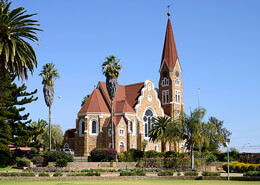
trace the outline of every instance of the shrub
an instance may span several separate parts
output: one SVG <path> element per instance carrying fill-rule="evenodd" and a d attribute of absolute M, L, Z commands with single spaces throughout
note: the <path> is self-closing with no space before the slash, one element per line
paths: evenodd
<path fill-rule="evenodd" d="M 142 151 L 134 149 L 131 149 L 121 154 L 124 156 L 121 156 L 121 161 L 132 162 L 134 162 L 141 159 L 142 157 L 143 159 L 144 153 Z"/>
<path fill-rule="evenodd" d="M 36 148 L 34 147 L 33 146 L 29 152 L 30 155 L 34 155 L 38 154 L 38 152 Z"/>
<path fill-rule="evenodd" d="M 67 176 L 100 176 L 100 173 L 98 172 L 89 172 L 87 173 L 78 173 L 70 174 Z"/>
<path fill-rule="evenodd" d="M 134 171 L 121 171 L 120 174 L 120 176 L 136 176 L 136 172 Z"/>
<path fill-rule="evenodd" d="M 220 176 L 220 172 L 215 172 L 203 171 L 202 174 L 202 176 Z"/>
<path fill-rule="evenodd" d="M 206 161 L 207 163 L 214 162 L 218 159 L 217 158 L 214 154 L 210 154 L 207 158 Z"/>
<path fill-rule="evenodd" d="M 102 162 L 115 161 L 117 152 L 116 151 L 115 149 L 109 148 L 98 148 L 91 151 L 91 157 L 94 162 Z"/>
<path fill-rule="evenodd" d="M 37 156 L 33 157 L 31 161 L 35 164 L 42 164 L 44 162 L 44 158 L 41 156 Z"/>
<path fill-rule="evenodd" d="M 152 150 L 148 150 L 150 151 L 145 152 L 144 156 L 147 158 L 154 158 L 159 157 L 159 152 Z"/>
<path fill-rule="evenodd" d="M 35 175 L 35 173 L 31 172 L 24 172 L 26 173 L 21 173 L 20 176 L 34 177 Z"/>
<path fill-rule="evenodd" d="M 48 173 L 39 173 L 39 177 L 43 177 L 50 176 L 50 174 Z"/>
<path fill-rule="evenodd" d="M 244 172 L 243 176 L 260 176 L 260 171 L 250 171 L 245 173 Z"/>
<path fill-rule="evenodd" d="M 198 172 L 196 171 L 187 171 L 183 173 L 185 174 L 183 175 L 188 176 L 198 176 Z"/>
<path fill-rule="evenodd" d="M 56 164 L 57 167 L 66 167 L 68 165 L 68 161 L 65 159 L 57 159 Z"/>
<path fill-rule="evenodd" d="M 53 174 L 54 177 L 63 176 L 63 174 L 59 172 Z"/>
<path fill-rule="evenodd" d="M 249 164 L 242 163 L 241 166 L 241 172 L 246 173 L 244 172 L 248 172 L 248 170 Z"/>
<path fill-rule="evenodd" d="M 174 151 L 167 151 L 165 154 L 165 158 L 170 158 L 168 157 L 172 158 L 179 157 L 179 153 Z"/>
<path fill-rule="evenodd" d="M 146 172 L 143 170 L 139 171 L 136 171 L 136 175 L 139 176 L 146 176 Z"/>
<path fill-rule="evenodd" d="M 29 167 L 30 165 L 30 160 L 29 159 L 16 157 L 16 161 L 17 167 Z"/>
<path fill-rule="evenodd" d="M 159 176 L 173 176 L 173 172 L 168 170 L 166 171 L 161 171 L 156 174 Z"/>
<path fill-rule="evenodd" d="M 250 164 L 248 167 L 248 171 L 256 171 L 256 165 L 254 164 Z"/>
<path fill-rule="evenodd" d="M 73 162 L 73 158 L 72 155 L 66 153 L 61 151 L 55 151 L 53 152 L 45 152 L 43 155 L 45 163 L 46 162 L 55 162 L 59 159 L 64 159 L 68 161 L 69 162 Z"/>
<path fill-rule="evenodd" d="M 0 153 L 0 167 L 6 167 L 10 162 L 11 157 L 11 153 L 10 152 L 6 152 L 2 151 Z"/>

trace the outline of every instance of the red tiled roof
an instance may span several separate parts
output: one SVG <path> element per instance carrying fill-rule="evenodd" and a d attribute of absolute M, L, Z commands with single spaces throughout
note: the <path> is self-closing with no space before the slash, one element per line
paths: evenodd
<path fill-rule="evenodd" d="M 65 135 L 67 133 L 69 138 L 74 138 L 76 130 L 77 129 L 68 129 L 65 131 Z"/>
<path fill-rule="evenodd" d="M 113 116 L 113 123 L 116 125 L 118 125 L 121 120 L 122 119 L 123 119 L 126 125 L 126 122 L 123 116 Z M 109 117 L 105 119 L 104 124 L 103 126 L 107 126 L 109 122 L 111 117 Z"/>
<path fill-rule="evenodd" d="M 101 94 L 99 89 L 94 89 L 91 95 L 90 96 L 81 108 L 78 114 L 83 113 L 90 113 L 88 112 L 97 113 L 110 113 L 110 112 Z"/>
<path fill-rule="evenodd" d="M 114 102 L 113 106 L 115 113 L 124 113 L 126 112 L 131 113 L 135 113 L 134 107 L 136 104 L 141 93 L 141 90 L 144 86 L 144 82 L 140 83 L 134 84 L 123 86 L 125 85 L 118 85 L 118 87 L 115 98 L 114 97 Z M 108 92 L 106 87 L 106 83 L 100 81 L 99 83 L 106 97 L 109 104 L 111 103 Z"/>
<path fill-rule="evenodd" d="M 176 47 L 173 32 L 170 19 L 169 17 L 168 20 L 166 32 L 164 45 L 162 57 L 161 64 L 161 66 L 164 60 L 165 60 L 170 70 L 174 68 L 175 65 L 178 58 L 177 50 Z"/>

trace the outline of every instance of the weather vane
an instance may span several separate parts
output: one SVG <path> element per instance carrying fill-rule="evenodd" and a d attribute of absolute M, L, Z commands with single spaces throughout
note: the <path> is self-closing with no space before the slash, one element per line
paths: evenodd
<path fill-rule="evenodd" d="M 170 5 L 168 5 L 167 8 L 168 8 L 168 12 L 167 15 L 170 16 L 171 15 L 170 10 Z"/>

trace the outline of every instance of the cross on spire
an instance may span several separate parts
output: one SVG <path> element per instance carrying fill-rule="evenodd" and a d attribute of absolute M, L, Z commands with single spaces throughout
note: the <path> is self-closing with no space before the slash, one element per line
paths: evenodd
<path fill-rule="evenodd" d="M 171 14 L 170 11 L 170 5 L 167 6 L 168 10 L 168 13 L 167 14 L 169 18 Z"/>

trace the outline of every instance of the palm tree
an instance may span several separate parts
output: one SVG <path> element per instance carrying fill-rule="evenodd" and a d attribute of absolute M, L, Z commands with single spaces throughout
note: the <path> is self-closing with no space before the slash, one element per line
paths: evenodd
<path fill-rule="evenodd" d="M 38 45 L 39 37 L 38 39 L 36 31 L 43 31 L 35 27 L 40 26 L 37 20 L 29 19 L 36 14 L 26 14 L 27 11 L 22 7 L 17 8 L 13 10 L 10 10 L 11 2 L 1 0 L 0 5 L 0 100 L 1 102 L 3 91 L 3 83 L 5 80 L 5 75 L 7 72 L 12 73 L 19 78 L 24 79 L 28 79 L 28 70 L 32 73 L 35 67 L 37 67 L 37 61 L 34 49 L 32 47 L 27 41 L 30 40 Z"/>
<path fill-rule="evenodd" d="M 193 111 L 194 112 L 191 111 L 190 115 L 182 114 L 178 120 L 181 125 L 182 129 L 182 136 L 185 141 L 186 141 L 186 145 L 189 149 L 190 147 L 191 165 L 191 169 L 193 170 L 195 169 L 194 162 L 194 152 L 193 152 L 195 144 L 204 143 L 208 143 L 208 139 L 206 130 L 204 128 L 205 125 L 204 124 L 202 121 L 205 115 L 206 111 L 204 108 L 198 108 Z"/>
<path fill-rule="evenodd" d="M 172 122 L 172 119 L 169 117 L 158 117 L 156 118 L 155 119 L 155 123 L 154 121 L 153 127 L 149 132 L 150 141 L 154 141 L 153 142 L 157 141 L 161 141 L 162 143 L 162 150 L 164 153 L 165 149 L 165 145 L 168 140 L 169 140 L 167 136 L 167 129 Z"/>
<path fill-rule="evenodd" d="M 38 75 L 41 76 L 43 79 L 42 84 L 44 85 L 43 88 L 44 97 L 47 107 L 49 107 L 49 148 L 50 146 L 49 150 L 51 151 L 51 106 L 53 102 L 54 94 L 54 82 L 53 80 L 57 78 L 60 78 L 59 73 L 58 75 L 57 69 L 53 68 L 56 66 L 52 63 L 48 63 L 44 65 L 42 70 L 40 74 Z"/>
<path fill-rule="evenodd" d="M 115 146 L 113 130 L 113 101 L 117 90 L 118 84 L 118 79 L 120 72 L 122 68 L 121 65 L 117 64 L 121 61 L 119 60 L 117 60 L 115 56 L 111 55 L 112 56 L 106 57 L 106 61 L 103 62 L 102 67 L 103 74 L 106 76 L 106 87 L 108 91 L 110 99 L 111 99 L 111 125 L 112 136 L 111 138 L 112 146 L 115 150 Z"/>

